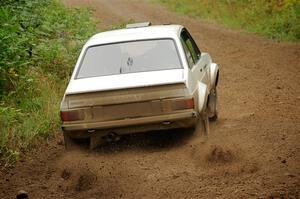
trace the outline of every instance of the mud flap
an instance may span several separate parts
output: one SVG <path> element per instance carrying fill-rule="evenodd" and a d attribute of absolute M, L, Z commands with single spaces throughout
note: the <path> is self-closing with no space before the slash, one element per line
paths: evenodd
<path fill-rule="evenodd" d="M 200 114 L 199 119 L 195 128 L 196 134 L 201 137 L 199 137 L 199 141 L 202 143 L 205 143 L 208 139 L 210 129 L 209 128 L 209 118 L 207 116 L 201 115 Z"/>
<path fill-rule="evenodd" d="M 198 82 L 198 111 L 200 115 L 200 119 L 203 125 L 204 129 L 204 136 L 208 136 L 209 134 L 209 116 L 207 102 L 208 98 L 208 94 L 207 85 L 201 82 Z"/>
<path fill-rule="evenodd" d="M 207 112 L 206 114 L 206 110 L 201 116 L 201 119 L 203 123 L 204 131 L 204 136 L 208 137 L 209 135 L 210 130 L 209 125 L 209 118 Z"/>
<path fill-rule="evenodd" d="M 198 84 L 198 88 L 197 92 L 198 98 L 197 96 L 198 100 L 198 112 L 201 114 L 205 111 L 207 102 L 208 94 L 207 85 L 199 81 Z"/>
<path fill-rule="evenodd" d="M 215 87 L 214 89 L 212 89 L 209 95 L 208 108 L 208 116 L 210 121 L 216 121 L 218 117 L 217 104 L 217 98 L 218 100 L 217 91 Z"/>

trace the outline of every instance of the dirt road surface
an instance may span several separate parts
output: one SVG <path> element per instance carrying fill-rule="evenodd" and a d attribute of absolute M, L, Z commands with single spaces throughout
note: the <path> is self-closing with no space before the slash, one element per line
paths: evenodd
<path fill-rule="evenodd" d="M 95 17 L 101 20 L 100 28 L 107 28 L 113 24 L 131 19 L 138 21 L 151 21 L 155 24 L 176 23 L 185 25 L 191 32 L 202 51 L 207 51 L 221 67 L 221 77 L 219 87 L 219 120 L 211 125 L 211 135 L 205 143 L 198 134 L 181 130 L 166 132 L 127 136 L 117 143 L 108 144 L 91 153 L 86 151 L 76 152 L 66 152 L 61 142 L 62 136 L 57 136 L 34 150 L 20 161 L 14 169 L 0 172 L 0 198 L 14 198 L 18 190 L 27 190 L 30 199 L 55 198 L 166 198 L 299 198 L 300 182 L 300 44 L 281 43 L 238 31 L 234 31 L 215 25 L 167 11 L 164 7 L 143 1 L 65 0 L 67 6 L 87 6 L 93 8 Z"/>

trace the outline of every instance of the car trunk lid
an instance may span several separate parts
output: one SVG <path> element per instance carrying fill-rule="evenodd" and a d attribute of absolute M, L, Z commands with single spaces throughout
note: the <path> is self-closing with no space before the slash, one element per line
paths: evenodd
<path fill-rule="evenodd" d="M 88 93 L 89 92 L 104 91 L 116 90 L 141 87 L 146 87 L 158 85 L 172 84 L 180 82 L 185 82 L 184 77 L 184 69 L 172 69 L 170 70 L 154 71 L 145 72 L 133 73 L 96 77 L 77 79 L 72 79 L 67 87 L 66 94 Z"/>

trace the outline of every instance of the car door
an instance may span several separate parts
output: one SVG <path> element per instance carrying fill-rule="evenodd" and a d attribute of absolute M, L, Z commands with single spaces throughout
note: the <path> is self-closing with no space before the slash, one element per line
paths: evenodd
<path fill-rule="evenodd" d="M 197 87 L 197 82 L 200 81 L 206 84 L 209 84 L 209 80 L 207 70 L 208 66 L 205 59 L 203 58 L 201 53 L 195 42 L 187 30 L 184 28 L 181 33 L 181 40 L 186 56 L 187 61 L 189 66 L 189 83 L 192 88 L 193 93 Z"/>

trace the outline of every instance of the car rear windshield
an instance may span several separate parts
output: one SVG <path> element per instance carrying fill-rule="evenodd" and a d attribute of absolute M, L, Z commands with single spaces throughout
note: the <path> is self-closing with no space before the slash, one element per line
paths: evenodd
<path fill-rule="evenodd" d="M 173 40 L 171 39 L 157 39 L 155 40 L 150 40 L 134 41 L 101 45 L 89 47 L 86 51 L 76 75 L 76 79 L 83 78 L 112 75 L 130 73 L 153 71 L 173 69 L 177 69 L 182 68 L 178 55 L 177 49 Z"/>

